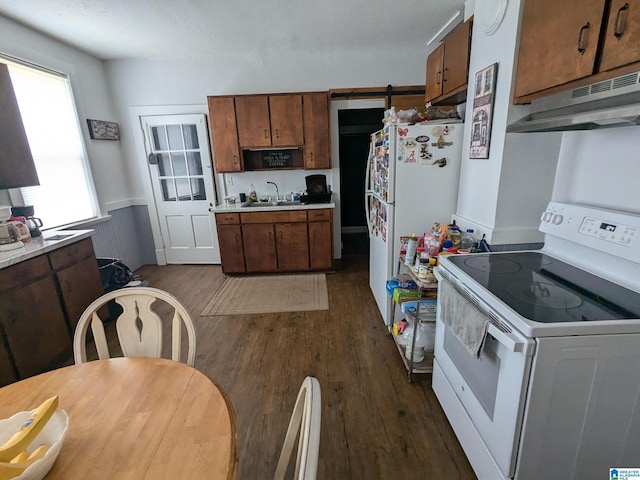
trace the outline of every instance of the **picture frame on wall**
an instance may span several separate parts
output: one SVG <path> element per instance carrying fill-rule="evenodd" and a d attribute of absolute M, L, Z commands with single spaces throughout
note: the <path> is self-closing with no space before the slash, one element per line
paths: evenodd
<path fill-rule="evenodd" d="M 116 141 L 120 139 L 119 127 L 117 123 L 113 122 L 104 121 L 98 120 L 87 119 L 87 121 L 90 137 L 91 139 L 102 140 L 116 140 Z"/>
<path fill-rule="evenodd" d="M 471 141 L 469 158 L 474 159 L 488 159 L 489 155 L 491 134 L 491 129 L 493 113 L 498 64 L 494 63 L 476 73 L 473 86 L 474 90 L 471 133 Z"/>

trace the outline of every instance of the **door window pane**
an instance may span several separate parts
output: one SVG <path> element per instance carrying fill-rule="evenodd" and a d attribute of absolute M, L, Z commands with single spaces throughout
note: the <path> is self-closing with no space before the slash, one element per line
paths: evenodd
<path fill-rule="evenodd" d="M 185 158 L 185 154 L 182 152 L 173 152 L 171 154 L 173 166 L 173 172 L 174 176 L 184 176 L 188 175 L 187 167 Z"/>
<path fill-rule="evenodd" d="M 160 181 L 162 190 L 163 198 L 166 201 L 177 201 L 175 187 L 173 179 L 161 179 Z"/>
<path fill-rule="evenodd" d="M 164 127 L 153 127 L 152 130 L 153 134 L 154 150 L 168 150 L 168 145 L 165 132 Z"/>
<path fill-rule="evenodd" d="M 201 159 L 200 152 L 187 152 L 187 158 L 189 173 L 189 175 L 202 175 L 203 173 L 202 164 Z"/>
<path fill-rule="evenodd" d="M 174 150 L 184 150 L 184 145 L 180 125 L 168 125 L 167 130 L 169 141 L 169 149 Z"/>
<path fill-rule="evenodd" d="M 204 181 L 202 178 L 192 178 L 191 180 L 192 192 L 194 200 L 207 200 L 206 195 Z"/>
<path fill-rule="evenodd" d="M 199 149 L 199 145 L 196 125 L 183 125 L 183 129 L 185 145 L 185 149 Z"/>
<path fill-rule="evenodd" d="M 188 179 L 182 178 L 175 179 L 178 197 L 178 201 L 191 201 L 191 194 L 190 183 Z"/>
<path fill-rule="evenodd" d="M 172 176 L 172 172 L 171 163 L 169 155 L 164 155 L 158 152 L 157 156 L 159 171 L 159 175 L 162 177 L 167 177 Z"/>

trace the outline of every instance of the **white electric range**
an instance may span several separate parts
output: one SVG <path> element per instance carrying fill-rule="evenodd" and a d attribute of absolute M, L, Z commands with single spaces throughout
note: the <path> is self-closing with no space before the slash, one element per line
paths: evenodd
<path fill-rule="evenodd" d="M 579 205 L 551 202 L 541 217 L 540 231 L 546 233 L 543 250 L 445 256 L 437 270 L 439 281 L 439 301 L 434 357 L 433 388 L 478 478 L 482 480 L 514 479 L 523 480 L 584 480 L 609 478 L 609 469 L 621 467 L 640 468 L 640 236 L 640 216 Z M 461 313 L 470 308 L 480 311 L 488 321 L 488 333 L 478 359 L 472 355 L 443 321 L 441 304 L 445 298 L 459 302 Z"/>

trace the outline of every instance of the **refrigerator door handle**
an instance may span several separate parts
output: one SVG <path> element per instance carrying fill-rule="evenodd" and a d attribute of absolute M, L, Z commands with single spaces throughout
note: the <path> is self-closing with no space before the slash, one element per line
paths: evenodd
<path fill-rule="evenodd" d="M 370 144 L 369 154 L 367 159 L 365 175 L 365 192 L 370 191 L 371 188 L 370 181 L 371 164 L 373 155 L 374 155 L 373 150 L 374 146 L 373 139 L 372 141 L 371 139 Z"/>
<path fill-rule="evenodd" d="M 371 195 L 368 191 L 364 196 L 365 206 L 365 215 L 367 223 L 369 237 L 371 237 L 372 229 L 372 225 L 370 215 L 370 206 L 371 202 L 370 201 Z"/>

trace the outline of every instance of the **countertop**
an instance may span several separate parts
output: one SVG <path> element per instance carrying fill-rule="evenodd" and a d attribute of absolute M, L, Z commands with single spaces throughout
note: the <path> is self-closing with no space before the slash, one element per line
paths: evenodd
<path fill-rule="evenodd" d="M 0 268 L 5 268 L 23 261 L 71 244 L 88 237 L 94 234 L 94 230 L 67 230 L 47 231 L 43 232 L 42 236 L 33 238 L 29 242 L 25 242 L 23 247 L 7 251 L 0 251 Z"/>
<path fill-rule="evenodd" d="M 302 203 L 295 205 L 279 205 L 255 207 L 243 207 L 244 204 L 239 203 L 228 205 L 222 204 L 210 209 L 214 213 L 227 213 L 231 212 L 236 213 L 272 211 L 295 210 L 324 209 L 335 209 L 335 203 L 330 202 L 328 203 L 302 204 Z"/>

